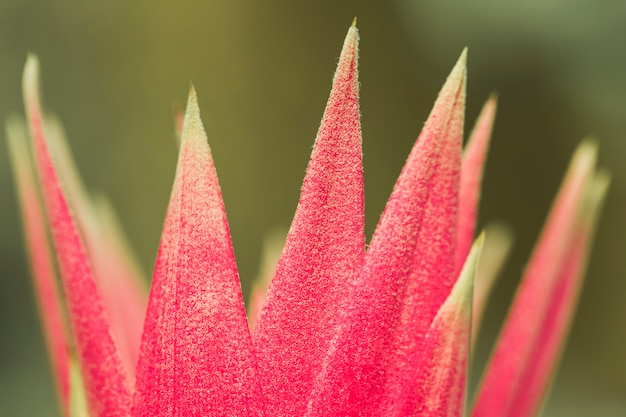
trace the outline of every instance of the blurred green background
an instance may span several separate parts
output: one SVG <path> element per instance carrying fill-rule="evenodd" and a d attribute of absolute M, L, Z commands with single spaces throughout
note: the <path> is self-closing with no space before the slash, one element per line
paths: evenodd
<path fill-rule="evenodd" d="M 447 74 L 464 46 L 469 46 L 468 127 L 492 90 L 500 94 L 499 110 L 486 171 L 480 221 L 503 220 L 513 228 L 516 238 L 514 251 L 490 304 L 474 370 L 477 377 L 574 147 L 589 133 L 600 139 L 600 164 L 615 176 L 600 225 L 578 314 L 546 416 L 626 416 L 626 219 L 626 2 L 614 0 L 444 1 L 439 0 L 372 2 L 346 1 L 156 1 L 0 0 L 0 117 L 22 112 L 21 73 L 28 51 L 37 53 L 41 61 L 45 107 L 58 115 L 64 123 L 79 166 L 90 189 L 106 193 L 114 203 L 145 270 L 151 271 L 176 162 L 173 110 L 185 103 L 190 79 L 196 87 L 222 187 L 245 294 L 257 270 L 263 235 L 274 227 L 289 225 L 345 32 L 356 15 L 361 35 L 360 71 L 368 236 L 370 235 L 404 161 Z M 0 258 L 0 416 L 58 416 L 30 282 L 6 147 L 0 145 Z"/>

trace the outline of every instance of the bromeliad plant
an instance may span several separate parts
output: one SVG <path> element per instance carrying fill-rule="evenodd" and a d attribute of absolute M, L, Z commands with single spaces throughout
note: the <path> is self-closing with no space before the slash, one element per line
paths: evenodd
<path fill-rule="evenodd" d="M 481 177 L 496 107 L 494 97 L 488 100 L 462 154 L 466 72 L 464 51 L 444 85 L 397 182 L 368 247 L 364 238 L 363 183 L 357 68 L 357 28 L 353 25 L 348 31 L 301 192 L 299 204 L 267 294 L 261 289 L 255 295 L 259 312 L 249 330 L 219 184 L 198 109 L 195 91 L 191 88 L 182 130 L 178 165 L 148 299 L 107 201 L 90 196 L 81 184 L 56 121 L 42 114 L 39 100 L 37 59 L 29 57 L 24 74 L 24 95 L 37 180 L 23 122 L 10 120 L 8 131 L 37 296 L 64 415 L 69 417 L 248 416 L 465 416 L 466 383 L 473 324 L 477 326 L 499 256 L 489 232 L 472 246 Z M 586 142 L 577 150 L 525 274 L 469 415 L 476 417 L 520 417 L 537 415 L 555 369 L 579 290 L 594 223 L 609 177 L 595 170 L 595 146 Z M 484 240 L 487 248 L 477 271 L 477 262 Z M 57 264 L 64 295 L 57 292 Z"/>

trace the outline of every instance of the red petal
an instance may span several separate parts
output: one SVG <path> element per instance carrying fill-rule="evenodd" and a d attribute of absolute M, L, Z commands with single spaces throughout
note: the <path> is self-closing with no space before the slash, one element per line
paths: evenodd
<path fill-rule="evenodd" d="M 368 250 L 365 267 L 349 300 L 340 331 L 333 342 L 309 405 L 310 415 L 322 416 L 349 415 L 360 412 L 364 415 L 387 415 L 387 410 L 403 395 L 401 390 L 415 380 L 418 370 L 406 365 L 410 358 L 414 358 L 438 310 L 447 297 L 454 282 L 453 276 L 458 182 L 459 175 L 465 90 L 465 65 L 466 55 L 464 51 L 446 82 L 397 182 Z M 381 402 L 386 395 L 385 405 L 379 410 Z"/>
<path fill-rule="evenodd" d="M 571 250 L 571 243 L 575 237 L 575 230 L 586 185 L 592 176 L 596 153 L 595 147 L 588 143 L 583 143 L 576 152 L 543 231 L 516 295 L 504 327 L 496 345 L 493 356 L 485 375 L 472 415 L 474 417 L 508 417 L 514 415 L 513 403 L 523 390 L 522 384 L 525 372 L 535 366 L 534 361 L 536 353 L 546 347 L 543 332 L 543 325 L 552 313 L 551 309 L 558 294 L 559 278 L 563 275 L 567 265 L 566 260 Z"/>
<path fill-rule="evenodd" d="M 64 414 L 69 417 L 69 399 L 70 393 L 68 345 L 62 308 L 57 287 L 56 275 L 47 234 L 47 226 L 42 209 L 27 142 L 25 129 L 22 123 L 16 120 L 12 120 L 7 123 L 7 132 L 9 149 L 23 216 L 23 222 L 35 289 L 40 310 L 40 315 L 44 329 L 47 346 Z"/>
<path fill-rule="evenodd" d="M 281 257 L 254 332 L 254 337 L 269 415 L 303 415 L 306 411 L 308 399 L 330 343 L 338 318 L 337 311 L 343 298 L 363 264 L 365 241 L 364 237 L 363 190 L 361 137 L 358 96 L 357 60 L 358 34 L 354 24 L 346 36 L 330 95 L 317 137 L 304 182 L 298 207 Z"/>
<path fill-rule="evenodd" d="M 457 281 L 446 301 L 439 310 L 426 336 L 418 374 L 411 391 L 404 399 L 404 403 L 397 403 L 398 409 L 394 410 L 394 415 L 403 416 L 438 417 L 442 416 L 453 417 L 462 417 L 465 406 L 466 380 L 468 368 L 468 357 L 470 346 L 470 336 L 472 305 L 472 291 L 477 262 L 485 238 L 479 237 L 472 249 Z"/>
<path fill-rule="evenodd" d="M 79 232 L 58 179 L 44 135 L 38 92 L 38 64 L 36 58 L 30 56 L 24 71 L 24 89 L 26 108 L 29 120 L 44 198 L 51 227 L 69 311 L 69 316 L 89 402 L 93 416 L 126 417 L 129 411 L 131 398 L 126 374 L 123 368 L 119 352 L 114 342 L 103 304 L 98 292 L 91 267 Z"/>
<path fill-rule="evenodd" d="M 186 416 L 261 416 L 263 407 L 248 327 L 230 235 L 217 176 L 200 116 L 195 92 L 192 88 L 189 96 L 175 181 L 166 218 L 152 285 L 137 372 L 136 393 L 133 409 L 134 417 Z"/>
<path fill-rule="evenodd" d="M 482 181 L 484 166 L 496 112 L 497 100 L 496 96 L 492 95 L 485 104 L 477 120 L 463 154 L 460 179 L 457 248 L 455 266 L 455 272 L 460 272 L 471 246 L 474 236 L 478 205 L 480 197 L 480 188 Z"/>

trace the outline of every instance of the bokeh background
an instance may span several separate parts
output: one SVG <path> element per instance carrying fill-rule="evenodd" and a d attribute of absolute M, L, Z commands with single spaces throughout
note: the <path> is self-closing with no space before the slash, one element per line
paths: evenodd
<path fill-rule="evenodd" d="M 494 218 L 508 223 L 515 232 L 515 249 L 490 302 L 474 371 L 477 378 L 574 147 L 587 134 L 599 138 L 601 165 L 613 173 L 613 182 L 604 211 L 575 325 L 545 414 L 549 416 L 626 416 L 626 220 L 626 2 L 615 0 L 553 0 L 503 1 L 399 0 L 384 2 L 341 1 L 158 1 L 0 0 L 0 117 L 22 113 L 21 71 L 28 52 L 36 52 L 41 60 L 44 102 L 64 123 L 79 166 L 89 189 L 107 194 L 116 207 L 144 269 L 151 272 L 174 172 L 177 151 L 173 112 L 185 102 L 190 80 L 195 84 L 220 178 L 245 294 L 258 267 L 263 235 L 275 227 L 287 227 L 295 208 L 308 157 L 323 110 L 343 38 L 353 17 L 357 15 L 361 38 L 360 71 L 368 236 L 374 227 L 404 161 L 449 70 L 464 46 L 469 46 L 468 127 L 491 91 L 500 93 L 499 110 L 487 167 L 480 216 L 481 225 Z M 6 146 L 0 148 L 0 416 L 59 416 L 32 294 Z"/>

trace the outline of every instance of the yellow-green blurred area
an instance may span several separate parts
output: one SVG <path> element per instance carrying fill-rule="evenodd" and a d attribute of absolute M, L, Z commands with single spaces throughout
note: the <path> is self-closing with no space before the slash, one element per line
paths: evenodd
<path fill-rule="evenodd" d="M 370 236 L 395 180 L 447 74 L 465 45 L 469 47 L 469 74 L 466 132 L 491 91 L 499 92 L 499 109 L 485 177 L 479 224 L 496 219 L 508 223 L 515 232 L 515 249 L 490 303 L 473 373 L 476 382 L 574 147 L 587 134 L 599 138 L 600 165 L 611 171 L 613 178 L 571 338 L 544 414 L 550 416 L 626 416 L 626 184 L 626 2 L 616 0 L 442 1 L 397 0 L 388 2 L 330 1 L 140 1 L 0 0 L 0 117 L 22 113 L 21 72 L 28 52 L 35 52 L 41 60 L 44 106 L 61 118 L 88 188 L 106 194 L 114 203 L 145 271 L 152 269 L 177 157 L 174 112 L 185 104 L 190 81 L 194 82 L 220 179 L 245 295 L 258 268 L 263 236 L 273 228 L 288 225 L 296 207 L 298 194 L 345 33 L 356 15 L 361 36 L 360 55 L 361 104 L 365 171 L 367 231 Z M 0 145 L 0 269 L 0 416 L 59 416 L 31 286 L 6 146 Z"/>

